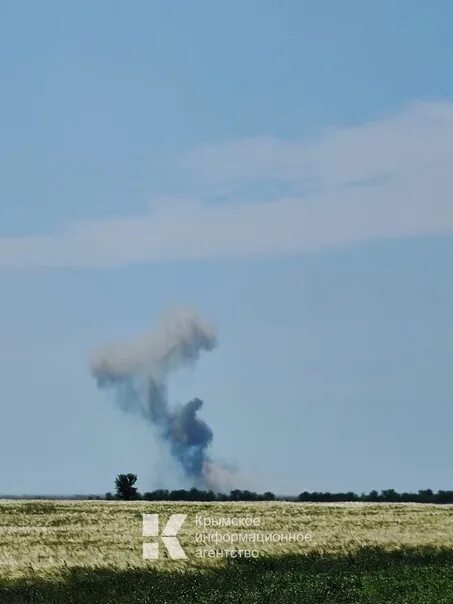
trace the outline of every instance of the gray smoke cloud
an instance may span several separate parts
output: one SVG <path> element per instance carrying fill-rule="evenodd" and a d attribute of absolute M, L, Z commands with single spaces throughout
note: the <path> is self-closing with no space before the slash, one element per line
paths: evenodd
<path fill-rule="evenodd" d="M 169 374 L 181 367 L 194 364 L 202 351 L 210 351 L 216 346 L 217 340 L 212 327 L 206 323 L 192 310 L 181 310 L 163 318 L 155 331 L 141 336 L 133 341 L 108 344 L 93 353 L 90 364 L 92 373 L 99 388 L 110 388 L 114 390 L 120 406 L 126 411 L 138 412 L 155 427 L 159 438 L 168 446 L 171 454 L 180 465 L 189 481 L 195 486 L 215 487 L 216 464 L 209 459 L 207 451 L 213 437 L 212 429 L 197 416 L 204 402 L 197 397 L 183 405 L 173 409 L 168 404 L 166 381 Z"/>

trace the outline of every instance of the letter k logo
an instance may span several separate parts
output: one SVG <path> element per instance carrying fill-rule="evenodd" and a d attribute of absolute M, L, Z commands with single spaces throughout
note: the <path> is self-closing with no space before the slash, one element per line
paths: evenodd
<path fill-rule="evenodd" d="M 171 559 L 186 559 L 187 557 L 177 537 L 176 537 L 188 514 L 173 514 L 170 517 L 160 535 L 163 543 Z M 159 514 L 143 514 L 143 537 L 159 537 Z M 159 546 L 157 542 L 152 543 L 143 543 L 143 559 L 154 560 L 159 559 Z"/>

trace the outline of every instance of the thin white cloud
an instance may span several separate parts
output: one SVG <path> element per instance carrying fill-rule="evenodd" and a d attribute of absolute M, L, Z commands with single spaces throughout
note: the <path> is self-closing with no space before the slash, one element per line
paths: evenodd
<path fill-rule="evenodd" d="M 449 163 L 453 144 L 447 133 L 453 133 L 453 103 L 417 103 L 396 115 L 381 121 L 366 123 L 355 127 L 331 129 L 317 139 L 306 141 L 290 141 L 268 138 L 257 138 L 231 142 L 220 145 L 206 145 L 193 150 L 186 159 L 187 168 L 202 179 L 216 183 L 248 179 L 273 178 L 288 182 L 317 182 L 325 186 L 359 182 L 406 171 L 411 172 L 418 166 L 429 169 L 440 163 L 445 167 Z"/>
<path fill-rule="evenodd" d="M 230 182 L 240 191 L 241 183 L 254 181 L 258 189 L 271 179 L 301 189 L 300 195 L 275 197 L 270 201 L 261 201 L 218 204 L 193 198 L 161 202 L 150 214 L 125 218 L 113 218 L 73 224 L 54 234 L 0 239 L 0 267 L 111 267 L 159 261 L 262 254 L 294 253 L 379 239 L 453 234 L 453 103 L 424 103 L 415 105 L 391 118 L 354 127 L 330 130 L 318 139 L 303 142 L 291 142 L 268 138 L 205 146 L 192 151 L 184 160 L 184 167 L 204 191 L 209 190 L 213 197 Z"/>

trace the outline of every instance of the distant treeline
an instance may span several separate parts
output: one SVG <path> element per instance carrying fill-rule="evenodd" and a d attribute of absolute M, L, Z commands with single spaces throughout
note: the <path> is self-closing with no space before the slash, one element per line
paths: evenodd
<path fill-rule="evenodd" d="M 232 501 L 266 501 L 283 500 L 305 502 L 350 502 L 427 503 L 442 504 L 453 503 L 453 491 L 445 491 L 441 490 L 434 492 L 430 489 L 420 490 L 416 493 L 403 492 L 399 493 L 393 489 L 378 491 L 374 490 L 368 493 L 357 494 L 353 492 L 336 493 L 326 492 L 311 492 L 305 491 L 296 497 L 289 497 L 277 496 L 271 492 L 257 493 L 252 491 L 235 489 L 228 494 L 216 493 L 211 490 L 201 490 L 193 488 L 189 490 L 182 489 L 170 490 L 160 489 L 142 494 L 137 492 L 131 497 L 122 497 L 118 494 L 106 493 L 106 499 L 139 499 L 149 501 L 217 501 L 221 502 Z"/>
<path fill-rule="evenodd" d="M 217 493 L 211 490 L 201 490 L 194 488 L 189 490 L 181 489 L 168 491 L 170 490 L 159 489 L 154 491 L 141 494 L 137 492 L 134 497 L 122 497 L 118 494 L 106 493 L 106 499 L 137 499 L 149 501 L 217 501 L 221 502 L 234 501 L 272 501 L 277 498 L 272 492 L 266 492 L 261 494 L 245 490 L 232 490 L 229 494 L 221 493 Z"/>
<path fill-rule="evenodd" d="M 387 489 L 379 492 L 374 490 L 368 493 L 357 494 L 352 492 L 341 493 L 319 492 L 302 492 L 296 499 L 301 502 L 365 502 L 410 503 L 431 503 L 442 504 L 453 503 L 453 491 L 440 490 L 434 493 L 431 489 L 420 490 L 416 493 L 404 492 L 400 493 L 392 489 Z"/>

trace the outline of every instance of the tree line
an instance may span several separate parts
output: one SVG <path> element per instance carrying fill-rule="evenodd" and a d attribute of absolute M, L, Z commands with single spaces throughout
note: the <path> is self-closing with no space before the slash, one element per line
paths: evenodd
<path fill-rule="evenodd" d="M 430 489 L 420 490 L 416 493 L 405 492 L 399 493 L 393 489 L 388 489 L 379 491 L 373 490 L 368 493 L 357 494 L 353 492 L 312 492 L 304 491 L 296 497 L 280 497 L 269 491 L 258 493 L 247 490 L 234 489 L 228 494 L 215 492 L 211 490 L 202 490 L 195 488 L 170 490 L 160 489 L 140 494 L 136 487 L 137 475 L 131 474 L 119 474 L 115 480 L 115 495 L 110 492 L 106 494 L 106 499 L 158 501 L 203 501 L 207 502 L 214 501 L 224 502 L 229 501 L 268 501 L 283 500 L 305 502 L 367 502 L 408 503 L 425 503 L 442 504 L 453 503 L 453 491 L 440 490 L 435 492 Z"/>
<path fill-rule="evenodd" d="M 442 504 L 453 503 L 453 491 L 447 490 L 440 490 L 435 492 L 430 489 L 420 490 L 416 493 L 408 492 L 398 492 L 393 489 L 380 490 L 380 492 L 373 490 L 368 493 L 357 494 L 352 492 L 341 493 L 319 492 L 309 492 L 305 491 L 298 496 L 297 500 L 303 502 L 376 502 L 399 503 L 433 503 Z"/>
<path fill-rule="evenodd" d="M 196 488 L 171 490 L 159 489 L 153 491 L 140 494 L 135 486 L 137 479 L 137 475 L 131 474 L 119 474 L 115 480 L 115 494 L 106 493 L 106 499 L 135 500 L 158 501 L 267 501 L 276 500 L 276 496 L 270 492 L 259 494 L 251 491 L 235 489 L 228 494 L 222 493 L 217 493 L 212 490 L 201 490 Z"/>

